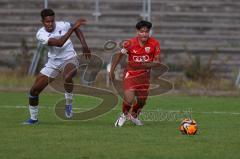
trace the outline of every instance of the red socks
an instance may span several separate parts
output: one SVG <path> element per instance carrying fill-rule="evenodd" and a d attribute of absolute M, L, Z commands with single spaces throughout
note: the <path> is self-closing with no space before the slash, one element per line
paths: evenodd
<path fill-rule="evenodd" d="M 122 111 L 126 116 L 128 114 L 131 108 L 131 105 L 124 101 L 123 102 L 122 107 Z"/>
<path fill-rule="evenodd" d="M 128 114 L 131 108 L 132 108 L 131 115 L 135 118 L 138 116 L 141 111 L 142 108 L 140 107 L 139 106 L 137 102 L 134 103 L 133 106 L 132 106 L 126 102 L 124 100 L 123 102 L 122 107 L 122 111 L 126 116 Z"/>

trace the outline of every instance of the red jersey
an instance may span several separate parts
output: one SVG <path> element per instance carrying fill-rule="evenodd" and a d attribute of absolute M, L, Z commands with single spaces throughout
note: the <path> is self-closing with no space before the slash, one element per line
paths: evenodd
<path fill-rule="evenodd" d="M 148 39 L 144 46 L 140 46 L 139 42 L 137 37 L 134 38 L 130 39 L 124 43 L 123 48 L 121 51 L 123 53 L 127 53 L 128 55 L 128 66 L 127 66 L 125 78 L 126 78 L 129 76 L 134 77 L 132 76 L 137 76 L 140 74 L 145 73 L 150 70 L 148 69 L 133 69 L 129 66 L 132 66 L 136 68 L 139 64 L 140 65 L 145 62 L 153 62 L 155 57 L 158 55 L 160 55 L 160 45 L 158 41 L 155 38 L 151 37 Z"/>

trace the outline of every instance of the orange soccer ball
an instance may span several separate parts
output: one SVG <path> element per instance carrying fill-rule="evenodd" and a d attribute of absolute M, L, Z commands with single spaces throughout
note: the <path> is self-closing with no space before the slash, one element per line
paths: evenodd
<path fill-rule="evenodd" d="M 198 129 L 196 121 L 192 119 L 186 118 L 184 118 L 179 127 L 179 131 L 180 130 L 182 134 L 187 135 L 195 135 Z"/>

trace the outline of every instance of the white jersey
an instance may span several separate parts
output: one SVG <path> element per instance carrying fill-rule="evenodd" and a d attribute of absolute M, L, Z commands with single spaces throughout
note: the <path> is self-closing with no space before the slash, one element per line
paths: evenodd
<path fill-rule="evenodd" d="M 53 32 L 47 32 L 44 27 L 40 28 L 37 33 L 36 36 L 37 40 L 44 45 L 47 45 L 48 47 L 48 57 L 52 59 L 53 59 L 59 58 L 67 60 L 77 55 L 73 47 L 73 45 L 70 39 L 70 38 L 66 41 L 62 47 L 50 46 L 48 46 L 48 42 L 49 38 L 53 38 L 57 39 L 61 37 L 66 33 L 68 32 L 68 31 L 71 27 L 71 26 L 69 22 L 58 21 L 60 22 L 55 22 L 56 24 L 55 28 Z"/>

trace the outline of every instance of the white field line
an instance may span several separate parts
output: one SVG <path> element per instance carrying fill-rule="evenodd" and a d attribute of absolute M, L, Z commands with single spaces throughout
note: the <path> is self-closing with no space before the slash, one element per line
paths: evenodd
<path fill-rule="evenodd" d="M 201 112 L 195 111 L 183 111 L 169 110 L 165 110 L 159 109 L 161 110 L 147 110 L 143 111 L 143 113 L 146 112 L 161 112 L 178 113 L 185 113 L 202 114 L 211 114 L 228 115 L 240 115 L 240 112 L 233 112 L 217 111 L 208 111 L 210 112 L 205 111 Z M 29 106 L 17 105 L 2 105 L 1 104 L 0 109 L 27 109 L 28 107 Z M 49 107 L 51 106 L 40 106 L 39 109 L 54 109 L 54 107 L 53 106 Z M 73 108 L 73 110 L 89 110 L 89 108 Z M 112 109 L 115 110 L 117 109 Z"/>
<path fill-rule="evenodd" d="M 179 110 L 166 110 L 161 109 L 157 110 L 147 110 L 143 112 L 161 112 L 176 113 L 186 113 L 201 114 L 223 114 L 236 115 L 240 115 L 240 112 L 233 112 L 217 111 L 209 111 L 211 112 L 203 111 L 202 112 L 194 111 L 190 110 L 192 109 L 188 110 L 181 111 Z"/>
<path fill-rule="evenodd" d="M 0 105 L 0 109 L 28 109 L 28 106 L 16 105 L 17 106 L 9 105 L 2 105 L 1 107 Z M 52 106 L 40 106 L 39 109 L 54 109 L 54 107 Z M 90 109 L 84 108 L 73 108 L 73 110 L 88 110 Z"/>

